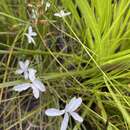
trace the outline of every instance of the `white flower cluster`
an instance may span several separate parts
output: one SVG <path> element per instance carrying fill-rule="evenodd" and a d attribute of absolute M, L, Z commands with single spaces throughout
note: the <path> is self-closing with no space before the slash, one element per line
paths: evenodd
<path fill-rule="evenodd" d="M 27 37 L 29 45 L 31 43 L 33 43 L 35 45 L 36 44 L 33 38 L 38 35 L 36 34 L 38 33 L 34 32 L 33 33 L 32 26 L 29 26 L 28 29 L 28 33 L 25 33 L 26 38 Z M 63 17 L 67 16 L 71 14 L 71 12 L 66 12 L 65 14 L 64 10 L 59 11 L 61 12 L 55 13 L 54 12 L 54 16 L 59 17 Z M 33 8 L 32 11 L 32 16 L 30 16 L 34 19 L 37 19 L 37 13 Z M 49 10 L 47 9 L 50 8 L 51 4 L 48 2 L 46 2 L 45 9 L 45 11 Z"/>
<path fill-rule="evenodd" d="M 33 33 L 32 26 L 29 26 L 28 29 L 28 33 L 25 33 L 25 36 L 27 36 L 28 42 L 29 44 L 32 43 L 35 45 L 36 44 L 33 38 L 34 37 L 38 35 L 36 34 L 38 33 L 34 32 Z M 54 16 L 60 17 L 64 17 L 70 15 L 72 13 L 68 12 L 66 13 L 62 10 L 58 13 L 54 13 Z M 45 7 L 48 8 L 48 7 L 49 6 Z"/>
<path fill-rule="evenodd" d="M 32 68 L 29 68 L 29 60 L 24 61 L 26 62 L 19 61 L 20 69 L 16 70 L 16 74 L 23 74 L 25 79 L 27 80 L 31 80 L 30 81 L 29 83 L 25 83 L 14 86 L 13 90 L 20 92 L 29 89 L 27 88 L 32 88 L 33 92 L 33 94 L 36 99 L 39 98 L 40 91 L 42 92 L 46 91 L 45 87 L 41 81 L 36 78 L 35 73 L 36 75 L 36 70 Z"/>
<path fill-rule="evenodd" d="M 25 83 L 14 86 L 13 90 L 20 92 L 27 90 L 28 88 L 32 88 L 34 97 L 37 99 L 39 98 L 39 95 L 40 91 L 42 92 L 46 91 L 46 89 L 44 85 L 41 81 L 36 78 L 35 73 L 36 75 L 36 70 L 32 68 L 29 68 L 29 60 L 24 61 L 26 62 L 19 61 L 19 63 L 20 69 L 16 70 L 16 74 L 23 74 L 25 79 L 28 80 L 30 80 L 30 82 Z M 66 130 L 68 125 L 69 119 L 70 114 L 74 119 L 80 123 L 84 122 L 83 121 L 83 118 L 81 117 L 75 112 L 77 108 L 81 105 L 82 101 L 82 99 L 80 98 L 73 97 L 75 98 L 72 98 L 70 102 L 67 105 L 66 103 L 65 109 L 61 110 L 53 108 L 47 109 L 45 112 L 46 115 L 49 116 L 60 116 L 64 114 L 64 118 L 61 125 L 61 129 L 59 130 Z"/>
<path fill-rule="evenodd" d="M 29 82 L 27 82 L 14 86 L 13 90 L 16 91 L 21 92 L 26 90 L 30 88 L 32 89 L 34 97 L 37 99 L 39 98 L 40 94 L 40 92 L 45 92 L 46 90 L 45 86 L 44 85 L 41 81 L 36 78 L 36 70 L 32 68 L 29 68 L 30 61 L 28 60 L 24 61 L 26 62 L 20 61 L 19 62 L 20 69 L 16 70 L 16 74 L 21 74 L 23 75 L 25 80 L 29 80 Z M 61 129 L 59 130 L 66 130 L 68 125 L 70 115 L 71 117 L 72 115 L 73 119 L 74 119 L 80 123 L 84 122 L 83 121 L 83 118 L 80 116 L 79 116 L 77 112 L 75 112 L 80 105 L 81 105 L 83 99 L 74 97 L 74 99 L 73 97 L 67 105 L 66 103 L 65 109 L 61 110 L 53 108 L 47 109 L 45 112 L 46 115 L 49 116 L 59 116 L 64 115 L 64 116 L 63 120 L 61 124 Z M 28 42 L 29 44 L 32 43 L 35 45 L 34 37 L 38 35 L 37 34 L 36 32 L 33 32 L 32 26 L 29 26 L 28 29 L 28 33 L 25 33 L 26 37 L 27 35 Z M 71 14 L 70 12 L 66 12 L 66 13 L 62 10 L 58 13 L 54 13 L 54 16 L 59 17 L 63 17 L 67 16 Z M 47 9 L 52 5 L 48 2 L 46 2 L 45 11 L 49 10 Z M 37 18 L 36 14 L 34 10 L 32 10 L 32 16 L 33 18 Z"/>

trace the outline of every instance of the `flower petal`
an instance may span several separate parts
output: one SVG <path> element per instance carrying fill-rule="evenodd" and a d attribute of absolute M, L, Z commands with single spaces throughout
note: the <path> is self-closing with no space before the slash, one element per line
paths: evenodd
<path fill-rule="evenodd" d="M 62 17 L 60 13 L 54 13 L 54 16 L 61 17 Z"/>
<path fill-rule="evenodd" d="M 29 35 L 27 35 L 28 41 L 28 43 L 32 43 L 33 38 Z"/>
<path fill-rule="evenodd" d="M 77 121 L 81 123 L 83 122 L 83 118 L 80 116 L 75 112 L 72 112 L 70 113 L 73 118 Z"/>
<path fill-rule="evenodd" d="M 29 26 L 28 30 L 28 34 L 31 38 L 31 36 L 36 36 L 38 34 L 35 32 L 33 32 L 32 26 Z"/>
<path fill-rule="evenodd" d="M 32 36 L 37 36 L 37 33 L 36 32 L 32 32 L 31 35 Z"/>
<path fill-rule="evenodd" d="M 30 42 L 28 43 L 33 43 L 35 46 L 36 44 L 33 38 L 30 36 Z"/>
<path fill-rule="evenodd" d="M 31 38 L 31 35 L 25 33 L 26 37 L 27 35 L 28 43 L 33 43 L 35 46 L 35 41 L 34 40 L 32 36 Z"/>
<path fill-rule="evenodd" d="M 30 68 L 29 70 L 28 68 L 29 74 L 29 78 L 32 82 L 37 78 L 35 76 L 36 70 L 32 68 Z"/>
<path fill-rule="evenodd" d="M 31 84 L 31 86 L 33 90 L 33 94 L 36 99 L 40 98 L 39 97 L 39 91 L 36 87 Z"/>
<path fill-rule="evenodd" d="M 24 71 L 26 68 L 24 62 L 20 61 L 19 62 L 20 68 Z"/>
<path fill-rule="evenodd" d="M 60 17 L 64 17 L 67 16 L 71 14 L 71 12 L 69 12 L 65 13 L 64 10 L 62 10 L 58 13 L 54 13 L 54 16 Z"/>
<path fill-rule="evenodd" d="M 52 108 L 51 109 L 47 109 L 45 112 L 46 115 L 49 116 L 59 116 L 64 114 L 65 110 L 60 110 Z"/>
<path fill-rule="evenodd" d="M 68 112 L 69 110 L 69 109 L 72 105 L 73 103 L 76 99 L 76 97 L 73 97 L 68 104 L 67 103 L 65 108 Z"/>
<path fill-rule="evenodd" d="M 32 32 L 32 26 L 29 26 L 28 29 L 28 34 L 30 35 Z"/>
<path fill-rule="evenodd" d="M 61 129 L 59 130 L 66 130 L 68 125 L 69 117 L 68 113 L 65 113 L 65 115 L 61 125 Z"/>
<path fill-rule="evenodd" d="M 67 104 L 65 109 L 67 110 L 65 111 L 71 112 L 75 111 L 81 104 L 82 103 L 82 99 L 81 98 L 77 98 L 77 100 L 75 96 L 74 99 L 73 97 L 69 103 L 70 104 Z"/>
<path fill-rule="evenodd" d="M 21 69 L 19 69 L 14 72 L 17 74 L 22 74 L 23 72 L 23 70 Z"/>
<path fill-rule="evenodd" d="M 14 86 L 13 90 L 16 91 L 20 92 L 26 90 L 30 87 L 31 87 L 30 83 L 26 83 L 22 84 Z"/>
<path fill-rule="evenodd" d="M 29 59 L 28 61 L 27 59 L 25 62 L 25 66 L 27 69 L 30 63 Z"/>
<path fill-rule="evenodd" d="M 37 80 L 34 80 L 33 83 L 33 85 L 37 88 L 42 92 L 46 91 L 46 89 L 44 85 L 41 81 Z"/>
<path fill-rule="evenodd" d="M 24 78 L 27 80 L 29 77 L 29 75 L 27 71 L 25 71 L 24 74 Z"/>
<path fill-rule="evenodd" d="M 72 13 L 68 12 L 66 14 L 65 12 L 63 16 L 67 16 L 71 14 Z"/>

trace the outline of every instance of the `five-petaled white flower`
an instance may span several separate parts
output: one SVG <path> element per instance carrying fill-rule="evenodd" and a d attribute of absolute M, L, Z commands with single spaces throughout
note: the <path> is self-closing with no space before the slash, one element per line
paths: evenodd
<path fill-rule="evenodd" d="M 24 78 L 27 79 L 29 78 L 28 65 L 29 67 L 29 60 L 24 61 L 26 62 L 19 61 L 19 63 L 20 69 L 16 70 L 16 74 L 24 74 Z"/>
<path fill-rule="evenodd" d="M 21 92 L 28 89 L 28 88 L 32 88 L 34 97 L 37 99 L 39 98 L 40 90 L 42 92 L 46 91 L 46 89 L 42 82 L 40 80 L 36 79 L 35 75 L 36 71 L 35 69 L 30 68 L 29 70 L 28 68 L 29 74 L 30 75 L 28 75 L 31 82 L 32 83 L 25 83 L 14 86 L 13 90 L 20 92 Z"/>
<path fill-rule="evenodd" d="M 38 33 L 34 32 L 33 33 L 32 26 L 29 26 L 28 31 L 29 32 L 24 34 L 26 35 L 28 39 L 28 43 L 33 43 L 35 46 L 35 42 L 33 38 L 33 37 L 38 35 L 36 34 Z"/>
<path fill-rule="evenodd" d="M 49 116 L 59 116 L 64 114 L 64 118 L 61 125 L 61 129 L 59 130 L 66 130 L 68 125 L 69 119 L 70 114 L 75 120 L 81 123 L 83 122 L 83 118 L 76 113 L 75 110 L 81 105 L 82 101 L 82 99 L 80 98 L 73 97 L 75 98 L 72 98 L 70 102 L 66 105 L 64 110 L 54 109 L 56 108 L 47 109 L 45 112 L 46 115 Z"/>
<path fill-rule="evenodd" d="M 64 17 L 70 15 L 72 13 L 70 12 L 65 13 L 62 9 L 59 13 L 54 13 L 54 16 L 60 17 Z"/>
<path fill-rule="evenodd" d="M 47 9 L 52 5 L 48 2 L 46 2 L 45 11 L 49 10 Z"/>

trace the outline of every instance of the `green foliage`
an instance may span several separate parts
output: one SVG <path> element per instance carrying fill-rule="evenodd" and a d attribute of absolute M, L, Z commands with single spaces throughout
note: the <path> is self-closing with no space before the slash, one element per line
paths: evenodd
<path fill-rule="evenodd" d="M 130 91 L 130 87 L 129 83 L 130 79 L 130 37 L 130 27 L 129 23 L 130 17 L 130 0 L 60 0 L 62 1 L 51 0 L 51 8 L 46 12 L 44 11 L 45 5 L 44 1 L 42 6 L 42 0 L 34 0 L 29 3 L 22 0 L 0 0 L 0 49 L 0 91 L 0 129 L 10 130 L 11 129 L 17 129 L 22 130 L 26 128 L 35 129 L 59 130 L 62 118 L 49 118 L 44 115 L 44 110 L 51 107 L 58 108 L 63 108 L 66 102 L 74 96 L 82 97 L 83 103 L 79 111 L 84 118 L 83 124 L 76 124 L 71 118 L 70 121 L 68 130 L 122 130 L 130 130 L 130 97 L 129 99 Z M 40 99 L 36 100 L 34 99 L 30 90 L 20 93 L 12 92 L 12 87 L 22 82 L 24 82 L 21 77 L 15 74 L 19 60 L 23 60 L 28 58 L 31 62 L 31 66 L 38 70 L 37 75 L 41 78 L 47 89 L 46 93 L 42 93 Z M 35 39 L 36 43 L 36 47 L 32 44 L 28 44 L 27 40 L 24 34 L 26 32 L 29 25 L 32 25 L 38 35 Z M 62 9 L 71 12 L 71 15 L 64 18 L 58 18 L 53 16 L 54 13 L 59 11 Z M 38 21 L 30 20 L 29 15 L 32 8 L 38 10 Z"/>

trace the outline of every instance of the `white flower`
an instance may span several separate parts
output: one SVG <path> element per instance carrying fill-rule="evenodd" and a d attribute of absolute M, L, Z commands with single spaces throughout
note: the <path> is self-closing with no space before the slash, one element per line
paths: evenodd
<path fill-rule="evenodd" d="M 16 91 L 21 92 L 27 90 L 28 88 L 32 88 L 34 97 L 37 99 L 39 98 L 40 90 L 42 92 L 46 91 L 45 87 L 42 82 L 36 79 L 31 83 L 25 83 L 14 86 L 13 90 Z"/>
<path fill-rule="evenodd" d="M 70 114 L 75 120 L 81 123 L 83 122 L 83 118 L 76 113 L 75 110 L 81 105 L 82 101 L 82 99 L 80 98 L 73 97 L 75 98 L 72 98 L 70 102 L 66 105 L 64 110 L 59 110 L 54 108 L 48 109 L 45 111 L 45 114 L 48 116 L 60 116 L 64 114 L 64 118 L 61 125 L 61 129 L 59 130 L 66 130 L 68 125 L 69 119 Z"/>
<path fill-rule="evenodd" d="M 46 91 L 46 89 L 42 82 L 40 80 L 36 79 L 35 75 L 36 71 L 37 70 L 35 70 L 31 68 L 32 69 L 28 69 L 29 75 L 28 73 L 29 80 L 30 78 L 31 83 L 25 83 L 14 86 L 13 90 L 20 92 L 27 90 L 28 88 L 32 88 L 34 97 L 37 99 L 39 98 L 40 90 L 42 92 Z"/>
<path fill-rule="evenodd" d="M 29 26 L 28 31 L 29 32 L 24 34 L 26 35 L 28 39 L 28 43 L 33 43 L 35 46 L 35 42 L 33 38 L 33 37 L 38 35 L 36 34 L 38 33 L 34 32 L 33 33 L 32 26 Z"/>
<path fill-rule="evenodd" d="M 48 2 L 46 2 L 45 11 L 49 10 L 47 9 L 52 5 Z"/>
<path fill-rule="evenodd" d="M 24 61 L 26 62 L 19 61 L 19 63 L 20 69 L 16 70 L 16 74 L 24 74 L 24 78 L 27 79 L 29 78 L 28 65 L 29 67 L 29 60 Z"/>
<path fill-rule="evenodd" d="M 71 14 L 70 12 L 65 13 L 62 9 L 59 13 L 54 13 L 54 16 L 60 17 L 64 17 L 67 16 Z"/>

